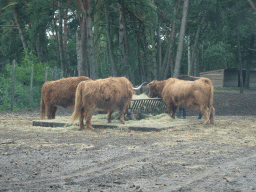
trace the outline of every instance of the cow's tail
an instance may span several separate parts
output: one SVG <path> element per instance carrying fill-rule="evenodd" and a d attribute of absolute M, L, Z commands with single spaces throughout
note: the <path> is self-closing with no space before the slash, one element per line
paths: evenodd
<path fill-rule="evenodd" d="M 212 105 L 213 106 L 214 92 L 214 88 L 212 84 L 212 81 L 210 79 L 206 78 L 201 78 L 201 80 L 202 80 L 207 84 L 209 85 L 210 89 L 210 96 L 208 106 L 211 112 Z"/>
<path fill-rule="evenodd" d="M 44 119 L 45 117 L 45 104 L 41 95 L 40 109 L 41 119 Z"/>
<path fill-rule="evenodd" d="M 72 116 L 72 121 L 76 120 L 77 119 L 81 116 L 82 110 L 82 91 L 81 87 L 82 89 L 82 84 L 80 84 L 82 83 L 78 84 L 76 91 L 75 99 L 74 112 Z"/>

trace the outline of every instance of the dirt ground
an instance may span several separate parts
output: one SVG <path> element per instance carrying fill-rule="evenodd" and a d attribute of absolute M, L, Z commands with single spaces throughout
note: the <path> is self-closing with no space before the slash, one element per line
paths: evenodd
<path fill-rule="evenodd" d="M 39 110 L 10 112 L 0 112 L 0 191 L 89 191 L 93 192 L 106 191 L 116 192 L 125 191 L 138 191 L 142 192 L 161 191 L 245 191 L 256 191 L 256 100 L 256 94 L 216 93 L 214 103 L 216 111 L 215 125 L 202 125 L 203 120 L 197 120 L 198 110 L 189 110 L 187 121 L 201 121 L 200 125 L 179 126 L 159 132 L 144 132 L 116 129 L 99 129 L 78 131 L 78 126 L 62 127 L 51 128 L 32 126 L 32 120 L 39 120 Z M 59 109 L 57 116 L 71 115 L 72 110 Z"/>

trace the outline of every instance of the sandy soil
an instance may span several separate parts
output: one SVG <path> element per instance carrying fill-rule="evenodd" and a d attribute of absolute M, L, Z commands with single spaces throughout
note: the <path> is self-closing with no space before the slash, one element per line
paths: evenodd
<path fill-rule="evenodd" d="M 221 94 L 215 98 L 215 106 L 217 115 L 215 125 L 196 125 L 180 126 L 159 132 L 139 132 L 122 129 L 99 129 L 78 131 L 78 126 L 50 128 L 32 126 L 32 120 L 39 120 L 39 110 L 11 112 L 0 112 L 0 191 L 112 191 L 169 191 L 256 191 L 256 137 L 255 94 L 247 95 Z M 196 116 L 190 116 L 185 121 L 195 121 Z M 218 115 L 225 112 L 228 116 Z M 59 115 L 66 113 L 60 110 Z M 241 109 L 237 113 L 237 105 Z M 223 100 L 224 95 L 227 99 Z"/>

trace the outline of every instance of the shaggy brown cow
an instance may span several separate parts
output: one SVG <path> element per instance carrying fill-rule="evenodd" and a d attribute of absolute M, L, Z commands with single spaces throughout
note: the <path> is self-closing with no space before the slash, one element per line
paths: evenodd
<path fill-rule="evenodd" d="M 159 81 L 154 80 L 148 84 L 149 90 L 149 97 L 161 97 L 166 105 L 168 114 L 173 118 L 175 118 L 175 112 L 177 107 L 181 106 L 185 108 L 193 108 L 197 106 L 199 107 L 202 113 L 205 118 L 204 124 L 208 124 L 209 122 L 214 123 L 214 118 L 215 110 L 213 106 L 213 102 L 214 88 L 210 79 L 206 78 L 201 78 L 197 80 L 193 81 L 189 81 L 181 80 L 174 78 L 170 78 L 166 80 Z"/>
<path fill-rule="evenodd" d="M 127 78 L 123 77 L 108 77 L 110 78 L 94 80 L 86 81 L 79 83 L 76 93 L 74 112 L 72 116 L 73 121 L 78 118 L 80 118 L 79 123 L 80 121 L 80 130 L 84 128 L 83 117 L 86 121 L 86 127 L 89 129 L 93 129 L 91 122 L 91 118 L 95 110 L 104 110 L 108 112 L 108 122 L 111 122 L 111 115 L 116 108 L 120 111 L 120 122 L 125 123 L 124 119 L 124 115 L 127 108 L 131 100 L 134 93 L 133 88 L 131 82 Z"/>
<path fill-rule="evenodd" d="M 40 107 L 41 119 L 45 119 L 45 109 L 46 107 L 47 118 L 49 119 L 53 119 L 55 118 L 55 114 L 57 110 L 58 106 L 64 107 L 65 108 L 70 106 L 74 106 L 75 100 L 75 95 L 76 89 L 78 85 L 81 81 L 86 81 L 90 79 L 90 78 L 84 76 L 80 76 L 78 77 L 74 77 L 64 78 L 59 80 L 53 81 L 48 81 L 43 84 L 41 91 L 41 105 Z"/>

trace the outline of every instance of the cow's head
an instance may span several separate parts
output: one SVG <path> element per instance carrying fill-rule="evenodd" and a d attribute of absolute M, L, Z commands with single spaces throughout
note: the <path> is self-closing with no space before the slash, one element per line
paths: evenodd
<path fill-rule="evenodd" d="M 149 89 L 149 94 L 147 95 L 151 98 L 157 97 L 161 97 L 161 91 L 159 89 L 159 82 L 156 80 L 154 80 L 147 85 Z"/>

